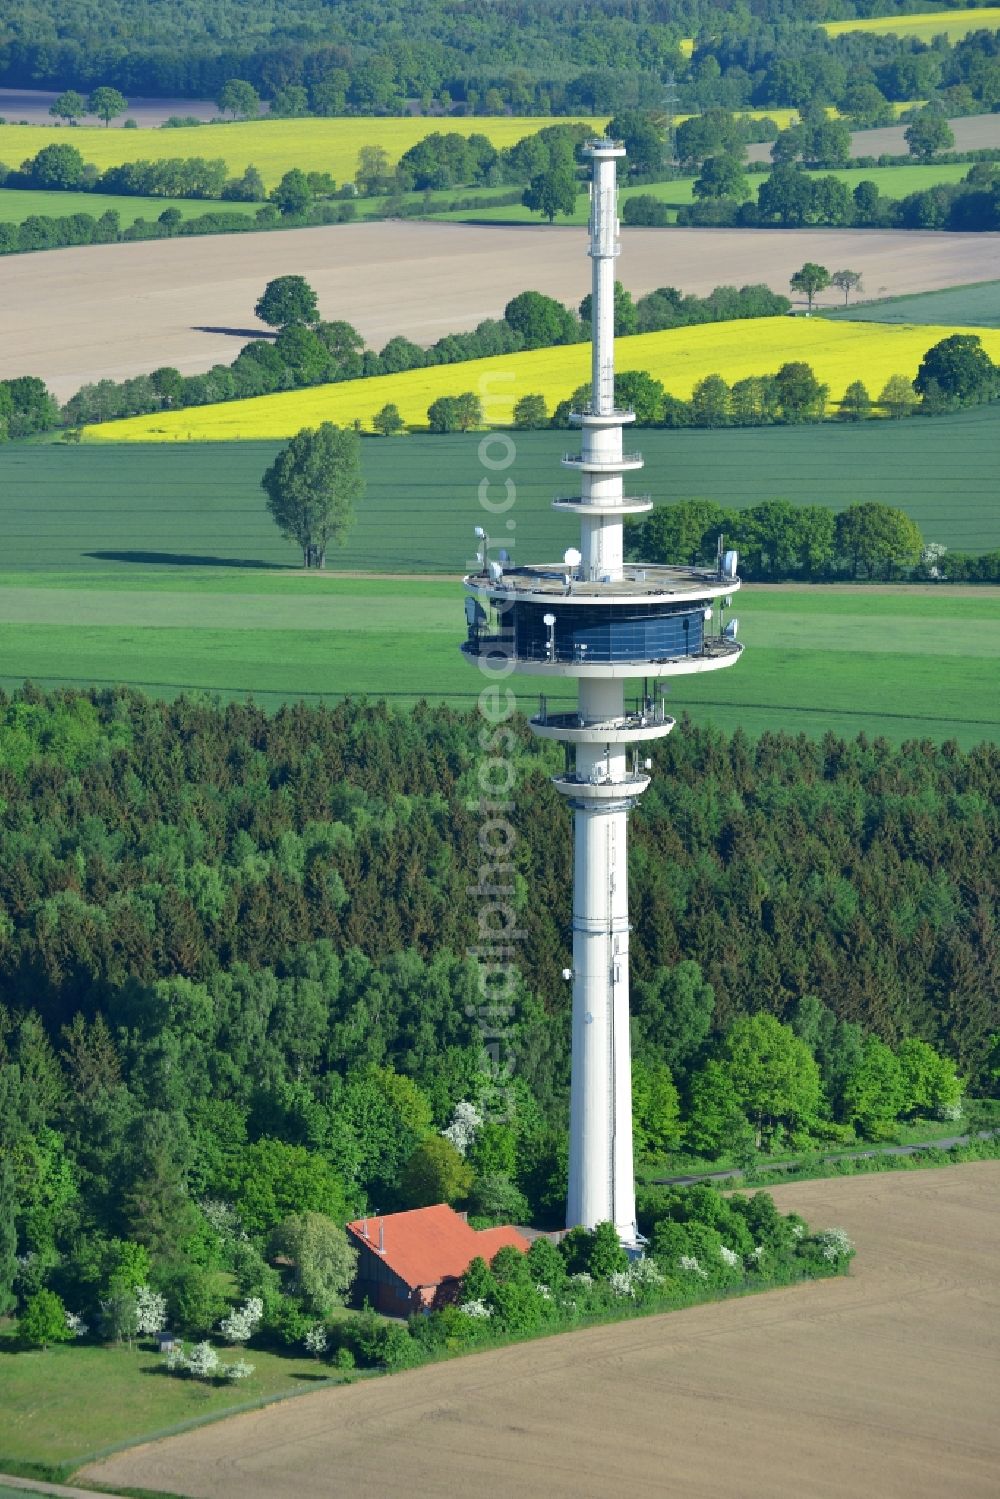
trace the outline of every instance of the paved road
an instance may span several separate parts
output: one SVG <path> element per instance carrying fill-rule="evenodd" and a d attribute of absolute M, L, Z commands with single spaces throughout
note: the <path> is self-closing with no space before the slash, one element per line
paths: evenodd
<path fill-rule="evenodd" d="M 987 1139 L 996 1134 L 996 1130 L 983 1130 L 972 1134 L 968 1134 L 907 1145 L 887 1146 L 865 1151 L 851 1151 L 821 1156 L 822 1164 L 830 1164 L 849 1159 L 867 1159 L 882 1155 L 910 1155 L 929 1148 L 948 1149 L 969 1143 L 973 1139 Z M 723 1180 L 742 1177 L 745 1171 L 737 1168 L 712 1172 L 656 1178 L 651 1180 L 650 1185 L 690 1185 L 708 1181 Z M 791 1171 L 801 1164 L 798 1160 L 761 1163 L 762 1171 Z"/>

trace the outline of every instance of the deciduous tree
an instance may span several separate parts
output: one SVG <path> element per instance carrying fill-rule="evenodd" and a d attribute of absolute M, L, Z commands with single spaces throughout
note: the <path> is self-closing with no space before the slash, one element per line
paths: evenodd
<path fill-rule="evenodd" d="M 111 119 L 123 114 L 128 107 L 128 102 L 121 92 L 115 88 L 101 85 L 90 94 L 87 107 L 89 113 L 98 115 L 108 128 Z"/>
<path fill-rule="evenodd" d="M 70 124 L 74 124 L 85 116 L 88 111 L 86 99 L 77 90 L 70 89 L 59 94 L 53 102 L 49 109 L 49 114 L 55 118 L 64 120 Z"/>
<path fill-rule="evenodd" d="M 267 507 L 285 539 L 296 541 L 303 550 L 303 567 L 325 567 L 326 553 L 330 541 L 343 545 L 353 520 L 354 504 L 363 494 L 359 439 L 356 433 L 325 422 L 315 429 L 303 428 L 262 476 L 261 484 L 267 497 Z"/>
<path fill-rule="evenodd" d="M 808 308 L 811 313 L 815 296 L 831 284 L 831 277 L 827 268 L 816 263 L 807 262 L 790 277 L 790 284 L 792 289 L 806 295 Z"/>
<path fill-rule="evenodd" d="M 246 80 L 229 79 L 223 85 L 215 102 L 223 113 L 231 113 L 234 120 L 238 118 L 251 119 L 256 118 L 260 111 L 260 98 L 254 86 Z"/>
<path fill-rule="evenodd" d="M 863 289 L 861 273 L 846 269 L 833 271 L 829 281 L 844 293 L 844 301 L 846 307 L 851 292 L 859 292 Z"/>
<path fill-rule="evenodd" d="M 559 164 L 533 177 L 522 195 L 522 203 L 531 210 L 542 214 L 551 224 L 558 214 L 570 215 L 574 212 L 578 189 L 575 175 L 571 166 Z"/>
<path fill-rule="evenodd" d="M 954 136 L 946 118 L 938 109 L 928 105 L 920 111 L 903 132 L 910 154 L 924 161 L 929 161 L 940 151 L 949 149 L 954 146 Z"/>
<path fill-rule="evenodd" d="M 302 275 L 284 275 L 269 282 L 254 309 L 257 316 L 270 326 L 281 329 L 293 323 L 316 324 L 319 320 L 319 315 L 316 294 Z"/>

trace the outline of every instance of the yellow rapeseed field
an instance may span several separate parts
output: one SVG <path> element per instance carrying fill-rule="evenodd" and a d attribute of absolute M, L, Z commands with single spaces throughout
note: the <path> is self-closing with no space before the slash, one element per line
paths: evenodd
<path fill-rule="evenodd" d="M 607 125 L 607 117 L 493 117 L 429 118 L 367 117 L 264 120 L 172 129 L 146 128 L 125 131 L 119 128 L 0 125 L 0 162 L 15 168 L 49 144 L 67 142 L 77 146 L 86 161 L 101 169 L 131 161 L 197 157 L 225 160 L 232 175 L 238 175 L 253 163 L 270 189 L 289 168 L 330 172 L 338 183 L 353 179 L 359 151 L 365 145 L 382 146 L 393 166 L 406 150 L 433 131 L 485 134 L 497 148 L 509 147 L 523 137 L 548 126 L 580 120 L 600 133 Z M 746 111 L 757 118 L 768 115 L 783 129 L 799 116 L 794 108 Z"/>
<path fill-rule="evenodd" d="M 951 41 L 959 40 L 972 30 L 1000 28 L 1000 7 L 986 7 L 975 9 L 951 10 L 944 12 L 830 22 L 822 24 L 831 37 L 854 31 L 917 37 L 926 43 L 935 35 L 946 34 Z"/>
<path fill-rule="evenodd" d="M 274 439 L 289 437 L 303 427 L 329 420 L 344 426 L 357 420 L 370 431 L 373 416 L 388 402 L 397 405 L 406 424 L 425 427 L 427 407 L 438 397 L 474 391 L 482 398 L 488 423 L 498 425 L 510 422 L 515 401 L 530 393 L 543 393 L 551 409 L 590 377 L 590 346 L 578 344 L 450 365 L 96 425 L 85 429 L 84 440 L 117 442 Z M 860 377 L 875 398 L 891 374 L 915 375 L 924 351 L 951 333 L 972 331 L 945 327 L 839 322 L 819 318 L 779 317 L 707 325 L 618 339 L 616 353 L 618 370 L 645 370 L 661 380 L 672 395 L 687 399 L 698 380 L 717 371 L 729 381 L 775 371 L 788 360 L 806 360 L 830 389 L 832 401 L 839 401 L 847 385 Z M 1000 362 L 1000 330 L 978 330 L 989 355 Z"/>
<path fill-rule="evenodd" d="M 225 160 L 232 174 L 240 174 L 252 163 L 271 188 L 289 168 L 330 172 L 338 183 L 353 179 L 359 150 L 366 145 L 382 146 L 393 165 L 406 150 L 433 131 L 485 134 L 496 147 L 507 147 L 547 126 L 571 121 L 549 117 L 478 117 L 442 119 L 381 117 L 353 117 L 254 121 L 175 128 L 106 129 L 102 126 L 65 127 L 0 125 L 0 161 L 14 168 L 48 144 L 67 141 L 78 148 L 86 161 L 102 168 L 137 160 L 200 157 Z M 579 116 L 582 121 L 601 131 L 608 120 Z"/>

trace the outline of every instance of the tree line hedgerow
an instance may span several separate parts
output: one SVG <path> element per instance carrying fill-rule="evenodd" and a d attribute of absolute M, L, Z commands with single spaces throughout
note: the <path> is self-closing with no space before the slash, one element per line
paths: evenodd
<path fill-rule="evenodd" d="M 365 348 L 363 339 L 348 322 L 321 320 L 314 292 L 300 276 L 285 276 L 269 284 L 257 305 L 258 315 L 278 332 L 274 340 L 256 339 L 245 345 L 231 365 L 218 365 L 203 375 L 185 376 L 168 367 L 119 383 L 107 380 L 83 387 L 63 408 L 62 422 L 71 427 L 128 416 L 244 398 L 278 391 L 461 362 L 552 345 L 583 342 L 589 338 L 589 295 L 580 305 L 579 316 L 554 299 L 529 290 L 508 301 L 502 318 L 484 320 L 474 331 L 445 335 L 428 349 L 396 335 L 379 351 Z M 719 287 L 707 297 L 684 296 L 672 288 L 662 288 L 635 302 L 620 287 L 617 294 L 619 332 L 649 332 L 668 327 L 780 314 L 790 307 L 788 300 L 763 286 Z"/>

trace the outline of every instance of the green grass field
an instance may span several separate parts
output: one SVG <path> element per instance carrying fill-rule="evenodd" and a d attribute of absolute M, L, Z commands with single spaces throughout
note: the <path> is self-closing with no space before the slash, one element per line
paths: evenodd
<path fill-rule="evenodd" d="M 230 698 L 251 694 L 267 706 L 301 698 L 333 700 L 343 695 L 384 696 L 404 707 L 423 697 L 471 708 L 482 683 L 457 652 L 464 631 L 458 582 L 363 579 L 191 569 L 142 578 L 109 571 L 80 580 L 65 575 L 0 581 L 0 682 L 10 688 L 27 676 L 43 686 L 124 683 L 165 696 L 198 689 Z M 671 694 L 672 711 L 754 734 L 779 728 L 818 736 L 829 730 L 850 737 L 860 731 L 900 740 L 913 737 L 954 738 L 968 746 L 1000 732 L 1000 702 L 982 688 L 1000 653 L 1000 591 L 986 588 L 966 594 L 824 588 L 772 590 L 748 587 L 739 599 L 740 634 L 749 651 L 737 670 L 675 681 Z M 539 684 L 526 681 L 519 689 L 520 706 L 532 708 Z"/>
<path fill-rule="evenodd" d="M 20 224 L 29 216 L 63 217 L 79 213 L 85 213 L 97 218 L 110 209 L 120 213 L 122 226 L 127 227 L 138 219 L 155 220 L 168 208 L 177 208 L 186 220 L 214 211 L 232 211 L 252 216 L 261 205 L 256 203 L 224 203 L 207 200 L 117 196 L 91 193 L 52 192 L 0 189 L 0 223 Z"/>
<path fill-rule="evenodd" d="M 266 704 L 364 693 L 406 705 L 423 696 L 471 706 L 482 683 L 457 652 L 463 632 L 461 592 L 455 580 L 428 573 L 459 573 L 472 553 L 480 469 L 476 437 L 368 439 L 363 448 L 369 488 L 347 547 L 333 557 L 334 566 L 385 573 L 385 578 L 300 575 L 295 550 L 281 541 L 265 512 L 257 483 L 275 445 L 98 448 L 21 445 L 0 449 L 0 523 L 5 568 L 0 575 L 0 683 L 9 688 L 29 676 L 43 685 L 123 682 L 165 695 L 196 688 L 229 697 L 253 694 Z M 972 744 L 1000 730 L 1000 702 L 982 686 L 1000 651 L 1000 590 L 881 591 L 862 588 L 745 589 L 738 611 L 748 654 L 737 670 L 674 682 L 671 704 L 728 729 L 884 734 L 894 740 L 924 735 Z M 996 545 L 998 526 L 991 478 L 999 414 L 981 410 L 952 419 L 847 430 L 641 434 L 657 497 L 713 493 L 728 503 L 781 495 L 839 505 L 868 496 L 906 501 L 930 535 L 955 545 Z M 548 507 L 559 483 L 555 460 L 565 434 L 517 434 L 515 530 L 494 536 L 526 559 L 558 558 L 574 534 Z M 520 700 L 529 709 L 538 687 L 526 681 Z"/>
<path fill-rule="evenodd" d="M 312 1360 L 253 1349 L 246 1356 L 256 1367 L 253 1375 L 238 1386 L 217 1386 L 166 1375 L 159 1355 L 145 1348 L 57 1345 L 43 1352 L 16 1351 L 10 1335 L 0 1337 L 0 1407 L 4 1412 L 0 1437 L 0 1471 L 39 1469 L 55 1477 L 70 1472 L 95 1453 L 156 1435 L 273 1397 L 309 1392 L 331 1377 L 330 1367 Z"/>
<path fill-rule="evenodd" d="M 109 562 L 149 568 L 201 558 L 238 565 L 293 563 L 294 549 L 281 541 L 264 511 L 259 479 L 281 444 L 249 441 L 244 443 L 0 446 L 0 566 L 19 570 L 92 569 Z M 707 496 L 731 507 L 777 497 L 841 508 L 858 501 L 881 500 L 908 510 L 927 538 L 966 552 L 1000 548 L 1000 509 L 996 502 L 996 455 L 1000 441 L 1000 405 L 940 418 L 752 430 L 676 431 L 642 430 L 635 438 L 647 461 L 635 485 L 659 502 Z M 459 572 L 467 558 L 481 469 L 478 437 L 417 435 L 390 439 L 366 438 L 362 448 L 368 488 L 346 547 L 330 554 L 333 568 L 386 571 Z M 560 556 L 566 544 L 567 522 L 551 511 L 551 499 L 568 488 L 557 461 L 574 436 L 563 432 L 516 433 L 517 545 L 525 556 Z"/>
<path fill-rule="evenodd" d="M 822 315 L 842 319 L 904 324 L 948 324 L 956 327 L 967 326 L 972 329 L 984 327 L 1000 328 L 1000 281 L 992 281 L 931 292 L 881 300 L 867 304 L 826 311 Z"/>

